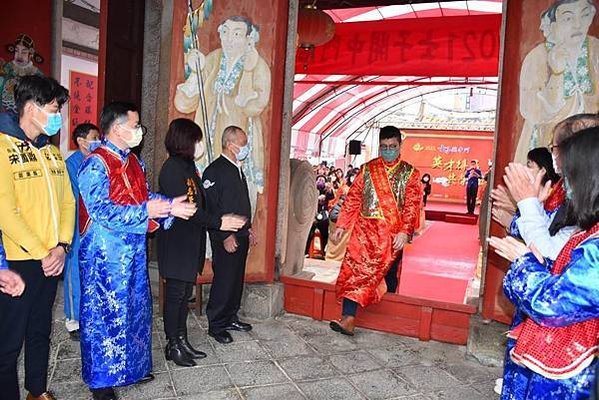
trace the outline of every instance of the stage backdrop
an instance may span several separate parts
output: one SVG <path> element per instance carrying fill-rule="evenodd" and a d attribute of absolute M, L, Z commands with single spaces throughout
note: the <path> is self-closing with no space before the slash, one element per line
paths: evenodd
<path fill-rule="evenodd" d="M 529 148 L 540 146 L 547 146 L 551 139 L 552 130 L 556 123 L 570 115 L 585 112 L 596 113 L 599 109 L 599 26 L 596 10 L 598 6 L 597 1 L 580 0 L 558 5 L 562 2 L 551 0 L 508 0 L 506 6 L 501 74 L 500 97 L 497 120 L 498 124 L 497 147 L 494 180 L 495 184 L 501 183 L 505 165 L 514 159 L 524 162 Z M 489 250 L 483 297 L 483 317 L 510 323 L 514 308 L 503 294 L 502 283 L 508 264 L 494 252 Z M 492 221 L 490 235 L 505 236 L 505 230 Z"/>
<path fill-rule="evenodd" d="M 494 132 L 464 131 L 422 130 L 402 130 L 406 136 L 402 145 L 402 158 L 419 169 L 422 176 L 426 173 L 431 174 L 432 190 L 428 200 L 465 203 L 466 199 L 465 178 L 465 171 L 470 165 L 470 160 L 476 160 L 483 174 L 489 170 L 488 164 L 492 157 Z M 479 197 L 482 196 L 482 190 L 479 190 Z"/>
<path fill-rule="evenodd" d="M 404 19 L 336 24 L 336 30 L 334 38 L 326 44 L 309 51 L 298 49 L 296 61 L 296 73 L 328 75 L 338 74 L 355 75 L 419 76 L 470 77 L 497 76 L 498 70 L 499 40 L 501 15 L 480 15 L 476 16 L 464 16 Z"/>

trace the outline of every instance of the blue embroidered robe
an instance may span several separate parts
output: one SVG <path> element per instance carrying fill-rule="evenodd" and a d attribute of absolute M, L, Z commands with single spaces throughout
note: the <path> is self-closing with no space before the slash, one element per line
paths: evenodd
<path fill-rule="evenodd" d="M 514 317 L 514 326 L 521 322 L 524 315 L 529 317 L 539 324 L 554 327 L 566 326 L 575 323 L 599 317 L 599 238 L 590 238 L 573 250 L 571 260 L 562 274 L 554 275 L 550 273 L 552 261 L 546 260 L 548 265 L 541 265 L 531 253 L 524 256 L 514 262 L 506 275 L 503 286 L 505 294 L 514 304 L 521 314 Z M 568 379 L 551 379 L 513 362 L 508 354 L 515 345 L 513 339 L 508 339 L 504 371 L 504 377 L 501 400 L 569 400 L 588 399 L 595 377 L 596 359 L 587 367 L 577 375 Z"/>
<path fill-rule="evenodd" d="M 146 250 L 146 232 L 150 222 L 145 201 L 140 205 L 118 205 L 111 200 L 108 170 L 99 156 L 93 154 L 84 160 L 79 173 L 79 183 L 80 195 L 84 203 L 91 222 L 81 237 L 80 252 L 81 299 L 80 326 L 83 381 L 92 389 L 133 384 L 150 373 L 152 366 L 151 338 L 152 308 L 150 285 L 147 269 Z M 126 151 L 122 151 L 109 142 L 103 142 L 103 148 L 118 156 L 123 163 L 135 156 Z M 149 200 L 160 196 L 149 192 Z M 165 226 L 169 226 L 173 218 L 165 220 Z"/>

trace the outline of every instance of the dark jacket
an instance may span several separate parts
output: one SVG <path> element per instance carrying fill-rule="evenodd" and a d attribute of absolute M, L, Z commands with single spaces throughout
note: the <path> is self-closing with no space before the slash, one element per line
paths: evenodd
<path fill-rule="evenodd" d="M 221 156 L 206 168 L 203 177 L 203 187 L 206 192 L 207 206 L 208 213 L 217 215 L 234 214 L 246 217 L 249 222 L 241 229 L 234 234 L 238 237 L 245 237 L 249 236 L 249 232 L 251 216 L 251 208 L 247 183 L 246 178 L 232 162 Z M 222 242 L 233 233 L 210 229 L 210 234 L 211 240 Z"/>
<path fill-rule="evenodd" d="M 194 216 L 187 220 L 176 218 L 170 229 L 158 231 L 158 262 L 160 275 L 164 278 L 181 280 L 188 282 L 195 282 L 197 274 L 202 272 L 205 259 L 206 245 L 206 228 L 219 229 L 221 215 L 206 212 L 205 192 L 193 161 L 174 156 L 168 158 L 161 169 L 159 179 L 160 193 L 171 198 L 187 195 L 189 200 L 195 202 L 197 206 L 197 211 Z"/>

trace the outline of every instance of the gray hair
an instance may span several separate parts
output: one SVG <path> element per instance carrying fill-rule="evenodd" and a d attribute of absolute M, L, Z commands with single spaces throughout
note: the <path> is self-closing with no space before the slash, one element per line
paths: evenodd
<path fill-rule="evenodd" d="M 237 126 L 232 125 L 226 127 L 223 132 L 221 146 L 222 144 L 222 150 L 226 148 L 227 144 L 234 141 L 234 140 L 237 136 L 239 132 L 244 132 L 241 128 Z"/>

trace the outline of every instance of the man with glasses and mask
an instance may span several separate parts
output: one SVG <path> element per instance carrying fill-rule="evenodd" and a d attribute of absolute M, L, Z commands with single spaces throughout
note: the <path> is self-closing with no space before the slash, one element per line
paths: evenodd
<path fill-rule="evenodd" d="M 57 134 L 62 126 L 60 110 L 68 99 L 68 91 L 52 78 L 31 75 L 21 77 L 15 91 L 16 115 L 11 112 L 0 114 L 0 229 L 9 270 L 21 276 L 27 288 L 19 298 L 0 293 L 0 399 L 20 399 L 17 372 L 17 361 L 23 344 L 25 348 L 25 388 L 29 393 L 27 399 L 53 400 L 54 396 L 47 391 L 47 376 L 53 306 L 57 289 L 58 277 L 62 272 L 72 238 L 75 214 L 75 205 L 65 164 L 58 148 L 50 144 L 49 137 Z"/>
<path fill-rule="evenodd" d="M 387 289 L 387 283 L 385 278 L 400 258 L 404 245 L 410 241 L 418 222 L 422 192 L 419 171 L 400 158 L 401 132 L 397 127 L 387 126 L 380 129 L 379 137 L 381 157 L 375 158 L 363 166 L 352 184 L 338 218 L 337 227 L 332 240 L 337 243 L 345 231 L 351 230 L 351 236 L 336 284 L 336 296 L 342 300 L 342 320 L 330 322 L 331 329 L 342 334 L 353 336 L 355 317 L 358 305 L 363 307 L 380 302 Z"/>
<path fill-rule="evenodd" d="M 79 224 L 81 236 L 79 259 L 81 283 L 80 332 L 83 380 L 91 389 L 94 400 L 116 400 L 115 387 L 151 381 L 152 355 L 151 346 L 152 306 L 146 256 L 146 233 L 158 230 L 161 224 L 167 230 L 175 216 L 186 220 L 195 213 L 197 207 L 187 202 L 186 196 L 171 199 L 149 192 L 142 163 L 131 150 L 141 143 L 145 129 L 140 123 L 137 108 L 131 103 L 114 102 L 104 107 L 99 123 L 105 138 L 100 145 L 84 160 L 79 172 L 80 210 Z"/>

